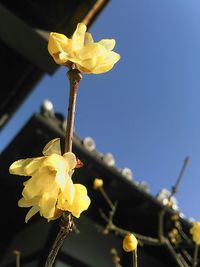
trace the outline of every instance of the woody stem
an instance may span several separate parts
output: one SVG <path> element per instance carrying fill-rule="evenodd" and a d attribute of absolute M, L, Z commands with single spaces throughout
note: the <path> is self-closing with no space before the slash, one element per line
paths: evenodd
<path fill-rule="evenodd" d="M 70 82 L 70 87 L 69 102 L 68 106 L 67 125 L 65 139 L 65 152 L 71 152 L 72 150 L 72 143 L 74 127 L 74 120 L 75 114 L 76 100 L 78 89 L 78 87 L 79 83 L 82 78 L 82 76 L 80 72 L 76 69 L 70 69 L 67 74 Z"/>
<path fill-rule="evenodd" d="M 68 71 L 67 75 L 69 79 L 70 83 L 70 89 L 68 106 L 67 125 L 65 139 L 65 153 L 67 152 L 71 152 L 72 150 L 72 145 L 74 126 L 75 108 L 76 104 L 76 100 L 78 88 L 79 83 L 82 78 L 81 74 L 80 73 L 77 69 L 73 68 L 72 68 Z M 46 261 L 45 266 L 46 267 L 52 267 L 59 251 L 62 246 L 67 235 L 73 228 L 73 217 L 71 213 L 65 212 L 64 212 L 61 220 L 60 229 L 54 242 Z"/>

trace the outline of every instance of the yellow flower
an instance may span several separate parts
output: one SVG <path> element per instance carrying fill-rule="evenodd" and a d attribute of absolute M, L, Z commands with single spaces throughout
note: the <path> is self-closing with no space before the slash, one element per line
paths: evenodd
<path fill-rule="evenodd" d="M 200 222 L 194 222 L 192 228 L 191 226 L 190 233 L 192 234 L 192 238 L 194 242 L 198 245 L 200 245 Z"/>
<path fill-rule="evenodd" d="M 48 46 L 48 50 L 51 55 L 56 63 L 62 65 L 69 65 L 74 63 L 79 71 L 83 73 L 89 73 L 98 74 L 106 72 L 113 68 L 114 64 L 120 59 L 120 55 L 112 51 L 115 45 L 115 39 L 103 39 L 98 42 L 94 42 L 91 34 L 85 31 L 88 29 L 84 23 L 79 23 L 71 39 L 68 38 L 64 35 L 59 33 L 53 32 L 50 33 L 49 41 Z"/>
<path fill-rule="evenodd" d="M 93 185 L 93 187 L 95 190 L 98 189 L 103 186 L 103 180 L 101 179 L 95 178 Z"/>
<path fill-rule="evenodd" d="M 138 242 L 136 238 L 133 234 L 130 233 L 126 235 L 123 240 L 123 247 L 124 251 L 129 252 L 134 251 L 137 247 Z"/>
<path fill-rule="evenodd" d="M 75 167 L 77 162 L 76 157 L 73 153 L 69 152 L 61 155 L 60 144 L 60 139 L 56 138 L 58 139 L 54 139 L 47 144 L 43 150 L 43 155 L 45 156 L 40 157 L 24 159 L 16 161 L 11 165 L 9 170 L 11 174 L 21 175 L 26 176 L 31 176 L 31 178 L 24 183 L 24 188 L 22 192 L 22 197 L 18 203 L 19 207 L 32 207 L 27 214 L 25 220 L 26 222 L 34 215 L 38 212 L 49 221 L 57 218 L 61 215 L 63 210 L 69 210 L 67 209 L 60 209 L 58 206 L 58 199 L 61 199 L 66 202 L 70 205 L 74 203 L 76 194 L 77 196 L 76 187 L 72 181 L 71 176 Z"/>
<path fill-rule="evenodd" d="M 67 210 L 72 213 L 75 217 L 79 218 L 82 211 L 87 210 L 90 204 L 90 199 L 87 195 L 87 190 L 83 185 L 79 184 L 74 184 L 75 188 L 75 191 L 74 200 L 71 204 L 62 197 L 62 194 L 58 199 L 58 208 L 62 210 Z"/>

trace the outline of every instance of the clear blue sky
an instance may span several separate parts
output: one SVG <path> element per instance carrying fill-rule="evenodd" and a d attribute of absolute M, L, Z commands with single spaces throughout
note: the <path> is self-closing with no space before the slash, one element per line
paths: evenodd
<path fill-rule="evenodd" d="M 105 74 L 97 75 L 85 75 L 80 85 L 75 125 L 76 131 L 82 138 L 89 136 L 93 137 L 96 142 L 97 148 L 102 153 L 111 152 L 115 157 L 117 166 L 121 168 L 126 167 L 132 168 L 136 181 L 146 180 L 154 196 L 163 187 L 170 189 L 177 177 L 185 157 L 190 155 L 190 162 L 178 192 L 177 197 L 180 207 L 185 215 L 200 220 L 200 212 L 199 208 L 200 196 L 199 192 L 200 186 L 200 0 L 169 0 L 165 1 L 159 0 L 126 0 L 120 1 L 112 0 L 95 22 L 90 29 L 96 41 L 103 38 L 115 38 L 117 42 L 115 51 L 119 52 L 122 58 L 113 70 Z M 55 111 L 67 114 L 68 82 L 65 75 L 66 69 L 60 67 L 53 77 L 46 76 L 8 124 L 0 134 L 0 151 L 4 147 L 34 112 L 39 110 L 40 105 L 44 99 L 50 99 L 54 104 Z"/>

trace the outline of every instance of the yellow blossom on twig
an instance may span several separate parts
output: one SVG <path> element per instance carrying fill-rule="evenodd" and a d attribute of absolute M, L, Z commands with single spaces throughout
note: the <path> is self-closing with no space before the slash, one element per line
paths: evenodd
<path fill-rule="evenodd" d="M 103 185 L 103 180 L 98 178 L 95 178 L 93 185 L 93 188 L 96 190 L 102 187 Z"/>
<path fill-rule="evenodd" d="M 9 169 L 10 173 L 13 174 L 25 176 L 31 176 L 31 178 L 24 183 L 24 188 L 22 192 L 22 197 L 18 203 L 19 207 L 31 207 L 25 218 L 26 222 L 34 215 L 38 212 L 49 221 L 58 218 L 62 213 L 62 211 L 70 211 L 74 216 L 79 217 L 81 212 L 87 209 L 90 203 L 89 198 L 86 197 L 87 191 L 83 185 L 73 184 L 71 177 L 74 169 L 77 163 L 76 157 L 72 152 L 68 152 L 62 155 L 61 156 L 60 143 L 60 139 L 52 139 L 44 148 L 43 153 L 44 156 L 19 160 L 14 162 Z M 79 188 L 80 186 L 84 192 L 84 198 L 79 197 Z M 68 205 L 62 206 L 58 205 L 58 201 L 64 203 L 68 203 Z M 87 204 L 84 199 L 87 198 Z M 69 206 L 74 208 L 69 208 Z"/>
<path fill-rule="evenodd" d="M 120 59 L 120 55 L 112 50 L 115 45 L 115 39 L 103 39 L 98 42 L 94 42 L 91 34 L 85 31 L 88 29 L 84 23 L 79 23 L 71 39 L 60 33 L 52 32 L 50 34 L 48 46 L 48 50 L 54 60 L 57 64 L 70 66 L 74 63 L 76 67 L 81 73 L 85 73 L 90 74 L 90 73 L 97 74 L 103 73 L 108 71 L 113 68 L 114 64 Z"/>
<path fill-rule="evenodd" d="M 137 248 L 138 242 L 136 238 L 133 234 L 130 233 L 126 235 L 123 240 L 123 247 L 124 251 L 128 252 L 135 251 Z"/>
<path fill-rule="evenodd" d="M 194 222 L 192 228 L 191 226 L 190 233 L 192 234 L 192 238 L 194 242 L 198 245 L 200 245 L 200 222 Z"/>

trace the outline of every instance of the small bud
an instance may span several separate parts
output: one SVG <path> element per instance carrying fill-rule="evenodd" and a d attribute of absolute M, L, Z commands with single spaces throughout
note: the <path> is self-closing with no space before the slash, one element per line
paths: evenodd
<path fill-rule="evenodd" d="M 123 247 L 124 251 L 129 252 L 134 251 L 137 247 L 138 242 L 136 238 L 133 234 L 130 233 L 126 235 L 123 240 Z"/>
<path fill-rule="evenodd" d="M 103 180 L 98 178 L 95 178 L 93 185 L 93 188 L 96 190 L 102 187 L 103 185 Z"/>
<path fill-rule="evenodd" d="M 108 228 L 104 228 L 102 231 L 103 236 L 104 235 L 107 235 L 109 232 Z"/>

